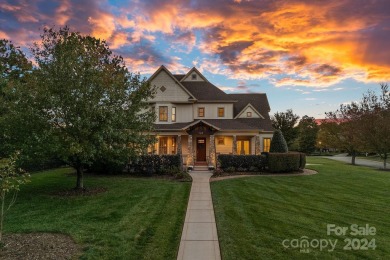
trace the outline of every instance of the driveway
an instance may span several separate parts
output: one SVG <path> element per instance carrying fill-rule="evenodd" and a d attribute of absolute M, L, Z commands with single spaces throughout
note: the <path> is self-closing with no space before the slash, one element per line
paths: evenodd
<path fill-rule="evenodd" d="M 380 162 L 369 160 L 358 158 L 356 158 L 355 162 L 357 166 L 358 165 L 376 168 L 383 169 L 384 169 L 383 164 L 384 163 Z M 351 164 L 351 157 L 346 155 L 347 154 L 339 154 L 341 155 L 331 156 L 323 156 L 323 158 L 326 158 L 343 162 L 350 164 Z"/>

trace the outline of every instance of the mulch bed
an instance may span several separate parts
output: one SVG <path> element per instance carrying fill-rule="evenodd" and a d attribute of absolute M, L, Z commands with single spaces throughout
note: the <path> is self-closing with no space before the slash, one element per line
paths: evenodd
<path fill-rule="evenodd" d="M 4 246 L 0 250 L 0 259 L 6 260 L 23 259 L 35 260 L 36 259 L 54 259 L 58 260 L 67 259 L 74 259 L 82 253 L 81 247 L 74 242 L 72 238 L 64 234 L 44 233 L 30 233 L 26 234 L 5 234 L 3 238 Z"/>

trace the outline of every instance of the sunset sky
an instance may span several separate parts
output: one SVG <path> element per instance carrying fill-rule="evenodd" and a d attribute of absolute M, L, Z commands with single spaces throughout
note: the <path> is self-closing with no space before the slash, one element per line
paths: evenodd
<path fill-rule="evenodd" d="M 0 38 L 11 39 L 17 46 L 26 47 L 38 40 L 44 26 L 68 26 L 74 30 L 106 40 L 114 52 L 123 56 L 131 72 L 139 72 L 148 78 L 162 63 L 173 73 L 185 73 L 194 65 L 214 84 L 227 92 L 267 92 L 272 113 L 292 108 L 296 114 L 324 118 L 324 112 L 336 110 L 341 103 L 359 100 L 368 89 L 378 90 L 380 82 L 390 82 L 390 0 L 384 0 L 243 0 L 123 0 L 97 1 L 93 0 L 0 0 Z"/>

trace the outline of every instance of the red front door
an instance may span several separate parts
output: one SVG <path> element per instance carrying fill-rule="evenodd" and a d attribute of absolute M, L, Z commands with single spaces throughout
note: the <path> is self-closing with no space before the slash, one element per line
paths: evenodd
<path fill-rule="evenodd" d="M 203 138 L 197 138 L 197 161 L 206 161 L 206 138 L 202 137 Z"/>

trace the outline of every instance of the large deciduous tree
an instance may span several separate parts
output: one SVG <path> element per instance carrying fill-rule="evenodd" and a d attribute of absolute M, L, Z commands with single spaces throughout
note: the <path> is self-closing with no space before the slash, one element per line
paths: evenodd
<path fill-rule="evenodd" d="M 299 118 L 299 116 L 293 113 L 292 109 L 289 109 L 285 112 L 277 112 L 271 117 L 272 125 L 275 129 L 281 130 L 283 134 L 289 148 L 291 149 L 291 146 L 294 142 L 298 136 L 299 132 L 298 128 L 296 126 L 298 122 Z"/>
<path fill-rule="evenodd" d="M 32 113 L 36 121 L 40 123 L 42 131 L 33 134 L 39 136 L 39 140 L 50 140 L 48 148 L 76 170 L 77 174 L 77 181 L 76 188 L 83 189 L 83 170 L 95 160 L 106 156 L 115 157 L 131 157 L 145 150 L 150 143 L 154 141 L 151 137 L 145 133 L 152 130 L 155 114 L 146 101 L 153 96 L 154 90 L 145 79 L 141 79 L 139 74 L 133 74 L 128 71 L 122 57 L 113 55 L 105 41 L 71 31 L 66 27 L 58 30 L 51 28 L 44 29 L 40 42 L 34 44 L 31 50 L 37 66 L 31 75 L 28 88 L 21 89 L 18 93 L 25 97 L 20 99 L 18 106 L 22 113 Z"/>

